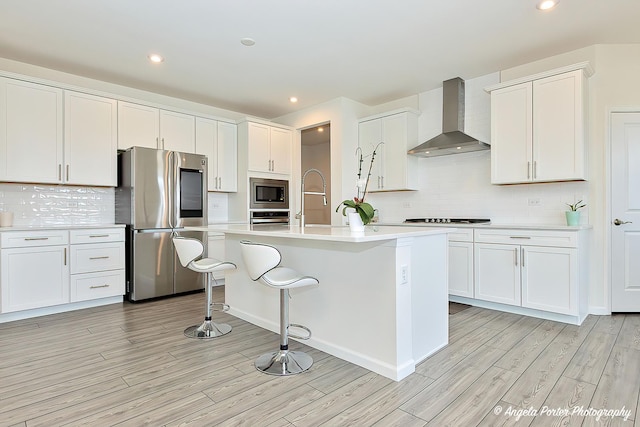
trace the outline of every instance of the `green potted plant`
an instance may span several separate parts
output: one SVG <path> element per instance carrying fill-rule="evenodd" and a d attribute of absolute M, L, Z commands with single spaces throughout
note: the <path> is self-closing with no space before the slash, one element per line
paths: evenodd
<path fill-rule="evenodd" d="M 565 212 L 566 216 L 567 225 L 571 226 L 575 226 L 579 225 L 580 221 L 580 214 L 579 210 L 587 205 L 581 200 L 573 204 L 566 203 L 570 210 Z"/>
<path fill-rule="evenodd" d="M 384 142 L 380 142 L 375 148 L 372 153 L 368 173 L 363 180 L 362 173 L 363 155 L 360 147 L 355 151 L 358 158 L 357 193 L 353 199 L 347 199 L 341 202 L 336 209 L 337 213 L 342 206 L 342 215 L 347 216 L 349 212 L 349 224 L 352 231 L 362 231 L 365 225 L 370 223 L 375 214 L 374 209 L 371 204 L 365 202 L 369 181 L 373 164 L 378 147 Z M 348 211 L 349 208 L 354 210 Z"/>

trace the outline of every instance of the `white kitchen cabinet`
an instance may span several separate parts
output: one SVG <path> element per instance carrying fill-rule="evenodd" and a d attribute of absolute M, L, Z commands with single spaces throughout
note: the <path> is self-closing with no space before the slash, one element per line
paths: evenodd
<path fill-rule="evenodd" d="M 195 116 L 161 109 L 140 104 L 118 101 L 118 149 L 125 149 L 136 146 L 169 150 L 191 153 L 195 153 Z"/>
<path fill-rule="evenodd" d="M 292 148 L 292 131 L 288 129 L 252 122 L 244 122 L 240 125 L 243 129 L 242 135 L 246 135 L 246 139 L 248 160 L 247 164 L 250 171 L 287 175 L 291 174 Z"/>
<path fill-rule="evenodd" d="M 359 120 L 359 146 L 364 156 L 369 156 L 380 142 L 384 143 L 377 148 L 377 155 L 374 162 L 369 191 L 374 191 L 417 190 L 417 157 L 408 155 L 407 151 L 418 144 L 417 133 L 417 113 L 412 110 L 405 109 L 366 118 Z M 365 158 L 363 166 L 368 171 L 370 158 Z"/>
<path fill-rule="evenodd" d="M 197 117 L 196 120 L 196 153 L 206 155 L 208 159 L 208 191 L 237 192 L 237 127 L 235 124 Z"/>
<path fill-rule="evenodd" d="M 5 181 L 45 183 L 62 183 L 63 153 L 63 89 L 7 78 L 0 78 L 0 179 Z"/>
<path fill-rule="evenodd" d="M 513 82 L 505 82 L 487 89 L 491 94 L 491 183 L 496 184 L 505 184 L 581 180 L 586 180 L 586 105 L 587 76 L 591 74 L 586 65 L 578 64 L 569 71 L 557 70 Z"/>
<path fill-rule="evenodd" d="M 474 298 L 474 258 L 473 229 L 469 228 L 461 229 L 457 231 L 449 234 L 449 278 L 448 280 L 449 294 L 463 297 Z"/>
<path fill-rule="evenodd" d="M 64 91 L 64 108 L 65 113 L 64 122 L 64 182 L 68 184 L 104 186 L 117 186 L 117 104 L 116 100 L 70 91 Z"/>
<path fill-rule="evenodd" d="M 482 300 L 572 316 L 582 319 L 586 316 L 586 274 L 579 275 L 579 249 L 584 255 L 584 245 L 578 242 L 585 237 L 579 231 L 476 229 L 474 237 L 475 243 L 475 298 Z"/>
<path fill-rule="evenodd" d="M 74 302 L 125 295 L 125 247 L 124 228 L 106 228 L 104 229 L 83 229 L 70 231 L 70 262 L 71 266 L 70 285 L 70 301 Z"/>
<path fill-rule="evenodd" d="M 216 233 L 208 233 L 208 248 L 207 256 L 218 260 L 223 261 L 226 259 L 225 240 L 224 234 Z M 213 285 L 223 285 L 224 283 L 220 281 L 225 279 L 225 272 L 223 271 L 213 272 L 213 276 L 216 281 L 219 281 Z"/>
<path fill-rule="evenodd" d="M 69 268 L 68 245 L 68 231 L 55 231 L 3 232 L 0 241 L 0 281 L 1 313 L 7 313 L 69 303 Z"/>

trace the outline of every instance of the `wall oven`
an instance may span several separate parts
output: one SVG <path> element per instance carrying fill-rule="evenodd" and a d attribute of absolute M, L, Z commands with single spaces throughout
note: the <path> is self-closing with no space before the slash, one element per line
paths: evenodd
<path fill-rule="evenodd" d="M 257 178 L 250 178 L 250 209 L 267 209 L 271 210 L 276 209 L 289 210 L 289 189 L 287 180 L 280 180 Z"/>

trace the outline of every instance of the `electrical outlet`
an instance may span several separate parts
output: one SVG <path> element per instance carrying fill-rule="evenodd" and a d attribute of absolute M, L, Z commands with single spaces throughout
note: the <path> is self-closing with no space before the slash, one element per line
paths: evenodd
<path fill-rule="evenodd" d="M 399 284 L 407 284 L 408 282 L 408 265 L 402 265 L 401 268 L 401 283 Z"/>
<path fill-rule="evenodd" d="M 412 203 L 408 201 L 406 201 L 402 203 L 402 207 L 405 208 L 410 208 L 412 207 Z"/>
<path fill-rule="evenodd" d="M 539 198 L 529 198 L 528 201 L 528 205 L 531 206 L 540 206 L 541 204 L 541 199 Z"/>

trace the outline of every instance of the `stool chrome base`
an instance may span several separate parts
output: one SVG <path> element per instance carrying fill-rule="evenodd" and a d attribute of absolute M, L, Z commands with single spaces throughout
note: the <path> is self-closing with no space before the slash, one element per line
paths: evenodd
<path fill-rule="evenodd" d="M 232 328 L 230 325 L 223 323 L 215 323 L 210 320 L 206 320 L 200 325 L 192 326 L 184 330 L 184 335 L 189 338 L 206 339 L 219 337 L 231 332 Z"/>
<path fill-rule="evenodd" d="M 262 355 L 256 359 L 255 364 L 256 369 L 264 373 L 272 375 L 285 376 L 297 374 L 306 371 L 312 366 L 313 362 L 312 357 L 303 352 L 284 350 L 280 350 L 276 352 L 268 353 Z"/>

